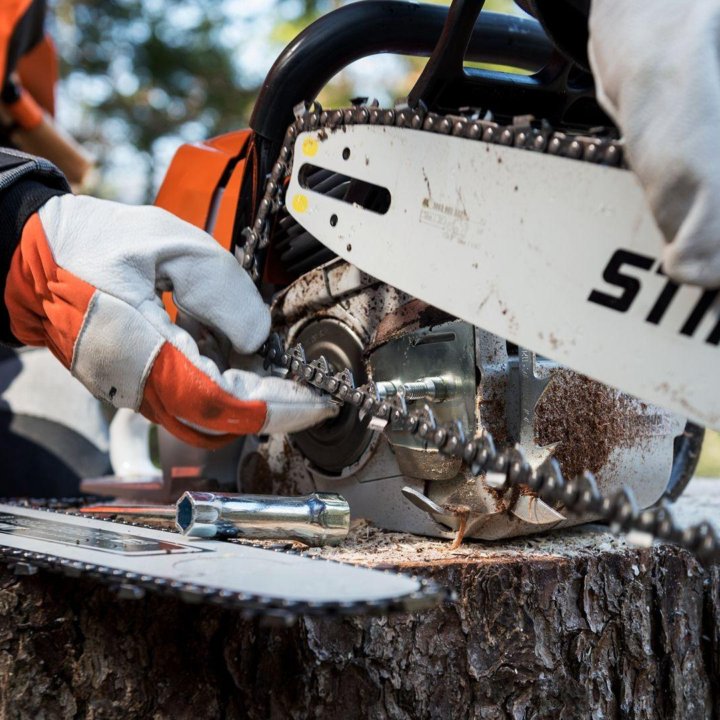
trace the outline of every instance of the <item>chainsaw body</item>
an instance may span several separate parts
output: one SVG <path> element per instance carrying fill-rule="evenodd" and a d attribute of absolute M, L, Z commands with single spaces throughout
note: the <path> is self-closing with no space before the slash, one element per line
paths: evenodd
<path fill-rule="evenodd" d="M 608 494 L 630 484 L 643 507 L 652 504 L 664 494 L 673 468 L 675 438 L 683 433 L 686 421 L 660 408 L 648 405 L 509 344 L 499 337 L 454 318 L 371 277 L 342 260 L 334 260 L 300 277 L 277 297 L 273 306 L 274 326 L 292 345 L 302 343 L 308 358 L 323 356 L 331 366 L 350 368 L 358 385 L 372 380 L 376 388 L 404 386 L 409 407 L 428 405 L 439 423 L 461 420 L 464 426 L 489 430 L 499 443 L 520 445 L 536 465 L 552 455 L 559 461 L 564 474 L 572 476 L 587 469 L 595 473 L 601 493 Z M 566 518 L 560 508 L 551 508 L 530 493 L 498 493 L 481 476 L 476 477 L 456 458 L 448 458 L 405 432 L 374 432 L 372 421 L 346 409 L 333 421 L 289 437 L 273 437 L 246 447 L 239 475 L 240 489 L 257 491 L 258 477 L 268 484 L 263 490 L 294 492 L 306 488 L 338 492 L 349 500 L 353 514 L 387 529 L 451 538 L 462 519 L 467 537 L 497 539 L 590 520 L 591 516 Z M 415 490 L 415 504 L 407 501 L 403 488 Z"/>
<path fill-rule="evenodd" d="M 457 423 L 474 432 L 487 429 L 499 444 L 520 447 L 534 467 L 553 456 L 567 477 L 591 470 L 603 495 L 629 485 L 644 508 L 668 493 L 678 494 L 692 475 L 703 432 L 676 414 L 621 393 L 432 306 L 422 293 L 411 295 L 394 287 L 392 267 L 381 281 L 338 256 L 303 226 L 302 214 L 281 208 L 270 229 L 270 244 L 259 256 L 260 281 L 273 312 L 273 327 L 290 347 L 300 344 L 308 360 L 322 357 L 332 371 L 349 370 L 357 386 L 370 382 L 379 397 L 401 397 L 408 408 L 422 408 L 440 424 Z M 231 252 L 243 249 L 242 229 L 251 224 L 296 103 L 311 100 L 337 71 L 358 57 L 382 51 L 433 56 L 410 98 L 450 113 L 469 107 L 490 107 L 503 118 L 532 115 L 550 120 L 560 129 L 582 130 L 608 122 L 594 100 L 591 76 L 560 58 L 536 22 L 484 13 L 462 21 L 464 3 L 456 0 L 449 14 L 440 7 L 375 0 L 345 7 L 322 18 L 287 48 L 269 73 L 248 130 L 180 149 L 160 190 L 157 203 L 213 234 Z M 219 468 L 216 455 L 193 452 L 192 463 L 178 446 L 161 457 L 166 482 L 179 490 L 178 477 L 196 489 L 204 480 L 245 492 L 295 494 L 321 490 L 340 493 L 348 499 L 352 513 L 387 529 L 444 537 L 456 535 L 492 540 L 593 520 L 593 514 L 565 516 L 562 504 L 552 508 L 529 491 L 497 491 L 484 473 L 473 475 L 459 458 L 448 457 L 409 433 L 384 431 L 376 419 L 344 406 L 337 418 L 296 435 L 253 438 L 238 442 Z M 339 172 L 308 165 L 300 185 L 377 214 L 380 231 L 388 199 L 377 186 L 368 187 Z M 466 58 L 516 66 L 535 73 L 508 77 L 488 71 L 469 71 L 458 81 L 463 62 L 447 50 L 459 44 L 468 48 Z M 458 219 L 429 209 L 428 219 L 452 234 L 458 229 Z M 437 284 L 452 284 L 452 277 L 437 276 Z"/>

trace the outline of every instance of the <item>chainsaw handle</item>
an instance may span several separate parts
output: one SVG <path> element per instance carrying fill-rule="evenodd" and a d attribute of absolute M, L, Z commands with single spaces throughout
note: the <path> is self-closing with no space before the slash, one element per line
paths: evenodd
<path fill-rule="evenodd" d="M 300 102 L 314 99 L 335 74 L 359 59 L 381 53 L 420 56 L 430 56 L 441 35 L 448 13 L 448 7 L 391 0 L 367 0 L 342 7 L 318 19 L 289 44 L 277 59 L 266 78 L 255 105 L 249 126 L 258 134 L 273 143 L 280 143 L 293 117 L 292 110 Z M 466 56 L 467 60 L 510 65 L 528 70 L 538 70 L 544 66 L 553 53 L 553 46 L 538 23 L 534 20 L 484 11 L 479 17 L 471 36 Z"/>

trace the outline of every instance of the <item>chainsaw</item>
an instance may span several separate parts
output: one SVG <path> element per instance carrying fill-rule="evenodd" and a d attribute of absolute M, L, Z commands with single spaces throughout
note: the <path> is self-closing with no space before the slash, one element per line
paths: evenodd
<path fill-rule="evenodd" d="M 625 166 L 619 134 L 595 102 L 591 76 L 560 56 L 535 21 L 479 11 L 481 3 L 454 2 L 450 8 L 373 0 L 332 11 L 305 31 L 281 54 L 267 77 L 253 112 L 251 129 L 178 150 L 156 202 L 213 234 L 256 278 L 272 303 L 276 339 L 266 347 L 266 365 L 334 395 L 344 406 L 337 419 L 290 437 L 251 438 L 228 451 L 223 461 L 161 436 L 162 491 L 175 498 L 183 487 L 209 480 L 247 492 L 338 492 L 348 499 L 353 513 L 387 529 L 450 538 L 500 539 L 602 518 L 602 498 L 631 489 L 615 513 L 635 515 L 664 498 L 676 498 L 694 473 L 705 425 L 714 423 L 707 340 L 691 360 L 676 350 L 672 322 L 686 315 L 683 335 L 701 342 L 714 323 L 709 294 L 667 283 L 655 258 L 662 244 L 634 176 Z M 310 102 L 332 76 L 354 60 L 379 51 L 431 56 L 425 70 L 403 104 L 385 109 L 361 99 L 343 109 L 327 111 Z M 462 59 L 514 66 L 532 74 L 522 75 L 464 68 Z M 569 493 L 563 478 L 574 478 L 591 471 L 597 488 L 578 482 Z M 628 350 L 607 360 L 606 338 L 619 339 Z M 649 368 L 639 344 L 664 358 Z M 85 484 L 94 492 L 118 490 L 107 482 Z M 543 484 L 555 488 L 549 503 L 537 492 Z M 472 437 L 483 436 L 473 455 Z"/>
<path fill-rule="evenodd" d="M 497 540 L 604 519 L 615 529 L 681 543 L 705 559 L 716 560 L 720 549 L 715 529 L 707 523 L 683 530 L 674 524 L 666 501 L 676 499 L 694 474 L 705 426 L 720 427 L 720 400 L 709 372 L 720 337 L 717 292 L 678 286 L 665 278 L 657 257 L 663 244 L 636 179 L 625 163 L 619 133 L 595 102 L 592 77 L 561 55 L 534 20 L 481 12 L 482 2 L 454 0 L 450 8 L 385 0 L 369 0 L 340 8 L 317 20 L 283 51 L 265 80 L 248 129 L 180 148 L 160 189 L 156 203 L 211 233 L 255 278 L 272 307 L 273 334 L 261 352 L 265 371 L 307 383 L 342 405 L 337 417 L 302 433 L 241 439 L 218 454 L 189 448 L 160 430 L 161 472 L 146 459 L 149 424 L 121 412 L 114 422 L 113 465 L 122 477 L 87 480 L 83 488 L 97 494 L 169 502 L 186 490 L 220 489 L 270 494 L 338 493 L 348 500 L 352 514 L 382 528 L 455 540 Z M 313 101 L 327 82 L 352 61 L 380 52 L 430 57 L 408 99 L 389 109 L 360 97 L 341 109 L 326 110 Z M 511 66 L 525 74 L 464 67 L 464 61 Z M 178 322 L 192 325 L 167 298 L 165 305 Z M 218 361 L 228 366 L 248 362 L 225 353 Z"/>

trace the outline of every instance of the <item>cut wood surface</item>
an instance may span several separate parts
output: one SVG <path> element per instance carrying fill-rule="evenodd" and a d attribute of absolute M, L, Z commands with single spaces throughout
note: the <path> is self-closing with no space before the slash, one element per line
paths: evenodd
<path fill-rule="evenodd" d="M 586 528 L 496 544 L 468 543 L 451 552 L 448 543 L 380 531 L 359 523 L 344 547 L 310 551 L 350 562 L 407 570 L 431 577 L 457 593 L 457 601 L 425 613 L 384 618 L 301 619 L 290 629 L 242 619 L 239 613 L 150 595 L 141 600 L 119 600 L 109 589 L 91 581 L 44 573 L 20 579 L 0 565 L 0 718 L 8 718 L 426 718 L 720 718 L 720 568 L 703 569 L 689 554 L 670 546 L 636 548 L 598 528 Z M 683 521 L 720 516 L 720 481 L 694 481 L 679 504 Z"/>

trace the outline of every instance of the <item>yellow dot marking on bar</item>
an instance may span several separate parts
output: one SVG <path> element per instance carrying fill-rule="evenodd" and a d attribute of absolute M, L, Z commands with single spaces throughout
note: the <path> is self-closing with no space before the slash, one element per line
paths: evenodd
<path fill-rule="evenodd" d="M 302 148 L 303 154 L 309 157 L 311 157 L 315 155 L 318 149 L 318 141 L 313 137 L 308 137 L 303 140 Z"/>
<path fill-rule="evenodd" d="M 293 196 L 292 204 L 293 208 L 297 213 L 303 213 L 307 211 L 308 207 L 308 199 L 306 195 L 301 194 L 297 194 Z"/>

